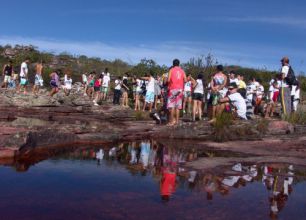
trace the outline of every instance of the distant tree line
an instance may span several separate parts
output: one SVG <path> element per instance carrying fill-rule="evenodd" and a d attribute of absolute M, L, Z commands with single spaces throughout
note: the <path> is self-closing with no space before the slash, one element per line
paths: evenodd
<path fill-rule="evenodd" d="M 80 81 L 82 73 L 95 71 L 96 73 L 100 73 L 107 67 L 114 77 L 115 76 L 126 74 L 138 76 L 143 76 L 149 73 L 153 73 L 155 75 L 161 75 L 167 72 L 170 66 L 160 65 L 153 60 L 144 58 L 137 65 L 131 65 L 128 63 L 119 59 L 116 59 L 112 61 L 95 57 L 88 57 L 84 55 L 75 56 L 65 52 L 57 55 L 52 53 L 39 51 L 34 45 L 24 46 L 16 45 L 13 47 L 9 45 L 1 46 L 0 44 L 0 69 L 8 60 L 12 60 L 16 71 L 19 72 L 20 64 L 27 58 L 29 58 L 32 64 L 30 66 L 30 78 L 35 75 L 34 68 L 36 62 L 44 62 L 44 77 L 48 78 L 49 74 L 55 69 L 59 70 L 63 73 L 66 71 L 72 72 L 73 81 Z M 188 62 L 181 64 L 186 73 L 190 73 L 194 78 L 200 72 L 204 74 L 204 78 L 206 82 L 209 82 L 212 75 L 215 71 L 215 67 L 219 64 L 218 60 L 210 53 L 205 56 L 191 58 Z M 279 72 L 262 69 L 256 69 L 227 65 L 225 68 L 225 72 L 227 73 L 233 70 L 238 74 L 242 74 L 247 82 L 249 78 L 254 77 L 261 80 L 266 89 L 268 88 L 268 82 Z M 306 76 L 298 76 L 301 85 L 301 89 L 306 92 Z"/>

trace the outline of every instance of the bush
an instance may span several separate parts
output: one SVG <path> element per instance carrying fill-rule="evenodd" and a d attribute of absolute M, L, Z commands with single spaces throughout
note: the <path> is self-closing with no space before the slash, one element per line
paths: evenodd
<path fill-rule="evenodd" d="M 295 112 L 289 115 L 284 116 L 284 118 L 282 118 L 292 124 L 304 124 L 302 125 L 306 124 L 306 112 L 300 111 L 296 112 Z"/>
<path fill-rule="evenodd" d="M 229 113 L 223 112 L 222 114 L 217 116 L 214 125 L 214 137 L 215 141 L 220 142 L 225 141 L 230 139 L 231 133 L 229 127 L 232 123 L 233 121 L 233 117 L 231 113 Z"/>

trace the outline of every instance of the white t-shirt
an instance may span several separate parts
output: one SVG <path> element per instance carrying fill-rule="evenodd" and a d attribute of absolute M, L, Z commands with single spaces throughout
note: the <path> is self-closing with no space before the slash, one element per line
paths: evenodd
<path fill-rule="evenodd" d="M 270 84 L 269 91 L 270 92 L 274 92 L 279 91 L 279 89 L 281 86 L 281 81 L 279 80 L 276 81 L 276 86 L 274 86 L 275 82 L 275 79 L 272 79 L 269 84 Z"/>
<path fill-rule="evenodd" d="M 236 83 L 237 87 L 239 85 L 239 81 L 238 78 L 233 78 L 235 79 L 229 79 L 230 83 Z"/>
<path fill-rule="evenodd" d="M 294 99 L 295 100 L 300 99 L 300 89 L 296 89 L 297 86 L 296 85 L 292 85 L 291 94 L 292 97 L 293 95 Z"/>
<path fill-rule="evenodd" d="M 269 83 L 269 92 L 274 92 L 274 86 L 273 85 L 275 81 L 275 79 L 271 79 L 271 81 Z"/>
<path fill-rule="evenodd" d="M 87 78 L 86 74 L 82 74 L 82 79 L 83 83 L 87 83 Z"/>
<path fill-rule="evenodd" d="M 237 110 L 237 112 L 238 116 L 244 119 L 248 119 L 246 117 L 246 103 L 244 99 L 243 98 L 240 93 L 237 92 L 229 95 L 228 96 L 228 97 L 230 100 L 232 104 Z"/>
<path fill-rule="evenodd" d="M 117 79 L 116 81 L 115 79 L 115 90 L 121 90 L 121 81 Z"/>
<path fill-rule="evenodd" d="M 203 81 L 201 79 L 197 79 L 196 82 L 196 86 L 194 90 L 194 93 L 197 93 L 204 94 Z"/>
<path fill-rule="evenodd" d="M 70 78 L 68 79 L 67 75 L 65 75 L 64 84 L 65 84 L 65 88 L 67 89 L 71 89 L 72 87 L 72 79 Z"/>
<path fill-rule="evenodd" d="M 136 90 L 137 92 L 141 92 L 142 91 L 141 87 L 142 81 L 140 79 L 136 79 Z"/>
<path fill-rule="evenodd" d="M 191 92 L 191 81 L 187 81 L 184 86 L 184 91 L 189 92 Z"/>
<path fill-rule="evenodd" d="M 264 93 L 264 87 L 261 85 L 260 85 L 257 87 L 256 94 L 258 98 L 262 98 Z"/>
<path fill-rule="evenodd" d="M 28 73 L 28 67 L 26 62 L 23 62 L 21 65 L 20 73 L 20 77 L 26 77 Z"/>
<path fill-rule="evenodd" d="M 105 74 L 103 77 L 103 81 L 102 86 L 104 87 L 108 87 L 109 86 L 110 78 L 109 76 Z"/>
<path fill-rule="evenodd" d="M 247 100 L 251 101 L 253 98 L 253 94 L 255 90 L 256 92 L 256 85 L 252 83 L 252 84 L 247 85 Z"/>
<path fill-rule="evenodd" d="M 254 85 L 256 86 L 254 87 L 259 87 L 260 86 L 259 82 L 256 81 L 251 83 Z"/>
<path fill-rule="evenodd" d="M 151 80 L 149 80 L 146 88 L 147 92 L 153 92 L 154 93 L 155 84 L 155 80 L 152 76 L 150 79 Z"/>
<path fill-rule="evenodd" d="M 294 100 L 296 100 L 300 99 L 300 89 L 298 89 L 297 91 L 296 89 L 294 96 Z"/>
<path fill-rule="evenodd" d="M 285 77 L 287 77 L 289 70 L 289 66 L 283 66 L 281 70 L 281 73 L 285 75 Z M 287 82 L 286 84 L 285 80 L 283 80 L 282 83 L 281 87 L 288 87 Z"/>

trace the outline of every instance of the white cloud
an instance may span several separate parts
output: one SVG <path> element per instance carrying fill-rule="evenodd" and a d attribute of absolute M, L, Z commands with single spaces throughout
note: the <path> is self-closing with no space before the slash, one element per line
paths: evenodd
<path fill-rule="evenodd" d="M 203 19 L 203 20 L 208 21 L 215 21 L 228 22 L 247 23 L 259 23 L 270 24 L 288 26 L 304 29 L 306 28 L 306 18 L 288 17 L 266 17 L 254 16 L 236 17 L 232 17 L 228 16 L 230 17 L 208 17 Z"/>

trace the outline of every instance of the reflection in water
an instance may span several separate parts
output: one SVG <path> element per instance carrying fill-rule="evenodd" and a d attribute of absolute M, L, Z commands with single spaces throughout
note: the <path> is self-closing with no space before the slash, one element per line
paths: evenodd
<path fill-rule="evenodd" d="M 133 176 L 137 173 L 146 176 L 150 175 L 158 182 L 161 201 L 170 203 L 175 200 L 174 196 L 179 188 L 184 189 L 188 188 L 191 192 L 203 193 L 208 201 L 212 201 L 218 198 L 231 195 L 231 191 L 245 187 L 255 182 L 259 183 L 267 191 L 267 200 L 270 207 L 267 215 L 273 219 L 278 217 L 283 210 L 293 190 L 294 183 L 295 169 L 292 165 L 268 164 L 262 166 L 251 164 L 244 164 L 238 163 L 226 169 L 222 169 L 222 172 L 216 173 L 207 171 L 193 170 L 184 167 L 184 162 L 189 161 L 196 160 L 198 156 L 195 150 L 188 148 L 182 149 L 170 146 L 166 146 L 153 140 L 146 140 L 139 142 L 122 143 L 115 146 L 107 147 L 75 149 L 63 152 L 56 157 L 67 159 L 89 160 L 97 160 L 98 165 L 102 165 L 103 160 L 107 166 L 113 163 L 118 163 L 125 167 Z M 25 167 L 29 167 L 29 164 L 34 164 L 35 162 L 23 163 Z"/>
<path fill-rule="evenodd" d="M 292 187 L 294 174 L 294 170 L 292 164 L 284 169 L 283 167 L 278 167 L 264 166 L 264 173 L 262 177 L 262 181 L 268 190 L 271 192 L 269 196 L 270 208 L 270 214 L 271 218 L 276 218 L 279 212 L 284 208 L 285 204 L 288 200 L 289 196 L 291 193 L 293 189 Z"/>

